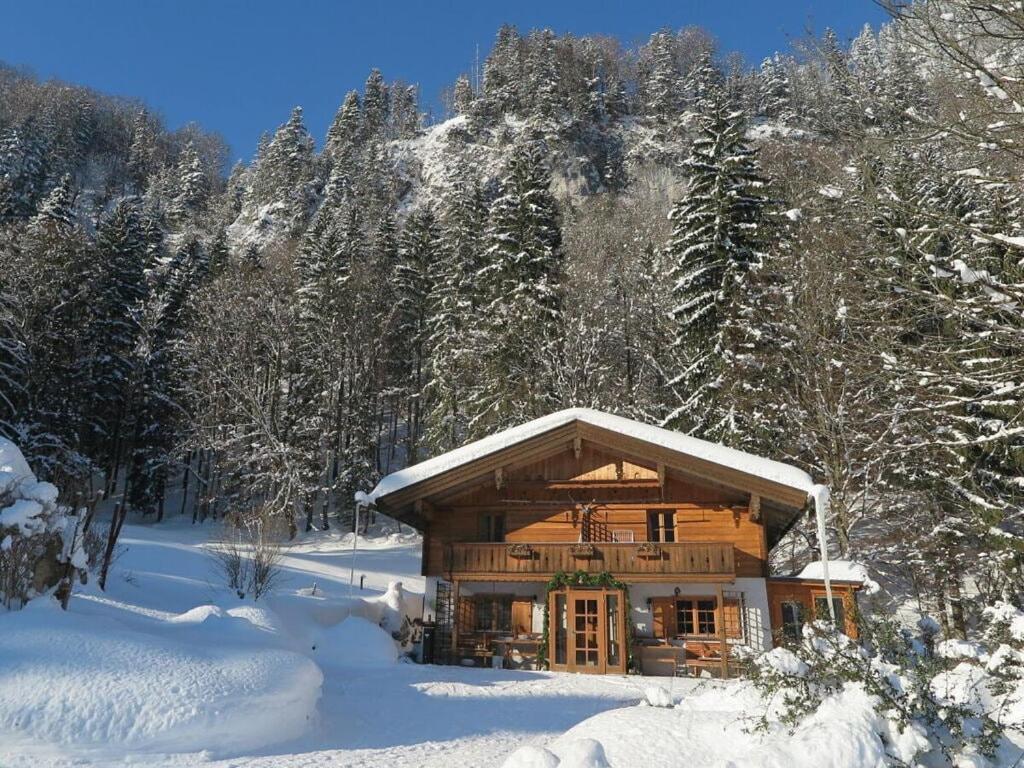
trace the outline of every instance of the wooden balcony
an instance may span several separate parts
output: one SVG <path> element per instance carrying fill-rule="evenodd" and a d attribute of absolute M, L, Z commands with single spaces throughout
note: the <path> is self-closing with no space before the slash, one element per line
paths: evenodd
<path fill-rule="evenodd" d="M 455 543 L 446 545 L 444 571 L 450 579 L 489 581 L 537 581 L 550 579 L 557 571 L 573 572 L 581 570 L 591 573 L 608 572 L 620 579 L 633 582 L 688 581 L 713 582 L 731 582 L 736 579 L 733 544 L 707 543 L 617 543 L 595 542 L 570 544 L 558 543 Z"/>

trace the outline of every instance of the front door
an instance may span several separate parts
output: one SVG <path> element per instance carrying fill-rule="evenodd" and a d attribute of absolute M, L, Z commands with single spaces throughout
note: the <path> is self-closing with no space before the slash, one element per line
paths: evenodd
<path fill-rule="evenodd" d="M 596 588 L 571 588 L 551 592 L 549 596 L 549 660 L 552 669 L 584 673 L 625 673 L 627 650 L 624 645 L 624 598 L 621 590 Z"/>

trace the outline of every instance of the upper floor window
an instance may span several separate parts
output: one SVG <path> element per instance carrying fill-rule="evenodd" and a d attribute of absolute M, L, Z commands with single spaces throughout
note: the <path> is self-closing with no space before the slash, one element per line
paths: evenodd
<path fill-rule="evenodd" d="M 648 510 L 648 541 L 668 543 L 675 541 L 675 514 L 674 510 Z"/>
<path fill-rule="evenodd" d="M 504 514 L 482 514 L 479 519 L 479 540 L 485 542 L 503 542 L 505 538 Z"/>

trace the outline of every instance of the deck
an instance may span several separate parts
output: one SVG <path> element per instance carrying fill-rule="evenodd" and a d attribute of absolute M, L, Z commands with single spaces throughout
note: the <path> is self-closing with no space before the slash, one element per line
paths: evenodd
<path fill-rule="evenodd" d="M 689 581 L 714 582 L 731 582 L 735 580 L 734 546 L 729 543 L 623 543 L 596 542 L 571 544 L 557 543 L 452 543 L 445 547 L 444 570 L 449 579 L 493 581 L 534 581 L 550 579 L 555 573 L 582 571 L 592 573 L 609 572 L 618 578 L 634 582 Z"/>

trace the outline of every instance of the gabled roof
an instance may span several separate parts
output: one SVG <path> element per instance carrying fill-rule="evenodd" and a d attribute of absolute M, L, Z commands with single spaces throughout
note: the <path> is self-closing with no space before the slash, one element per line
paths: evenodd
<path fill-rule="evenodd" d="M 511 448 L 572 424 L 590 427 L 586 437 L 605 435 L 621 436 L 634 443 L 648 446 L 667 459 L 665 463 L 671 466 L 684 462 L 712 468 L 722 468 L 727 478 L 715 477 L 728 485 L 749 491 L 747 486 L 770 489 L 767 495 L 790 507 L 800 507 L 816 487 L 810 475 L 796 467 L 655 426 L 587 408 L 571 408 L 551 414 L 489 436 L 384 477 L 366 500 L 388 506 L 389 497 L 406 499 L 416 486 L 433 481 L 477 462 L 497 456 Z M 780 492 L 771 494 L 773 488 Z"/>

